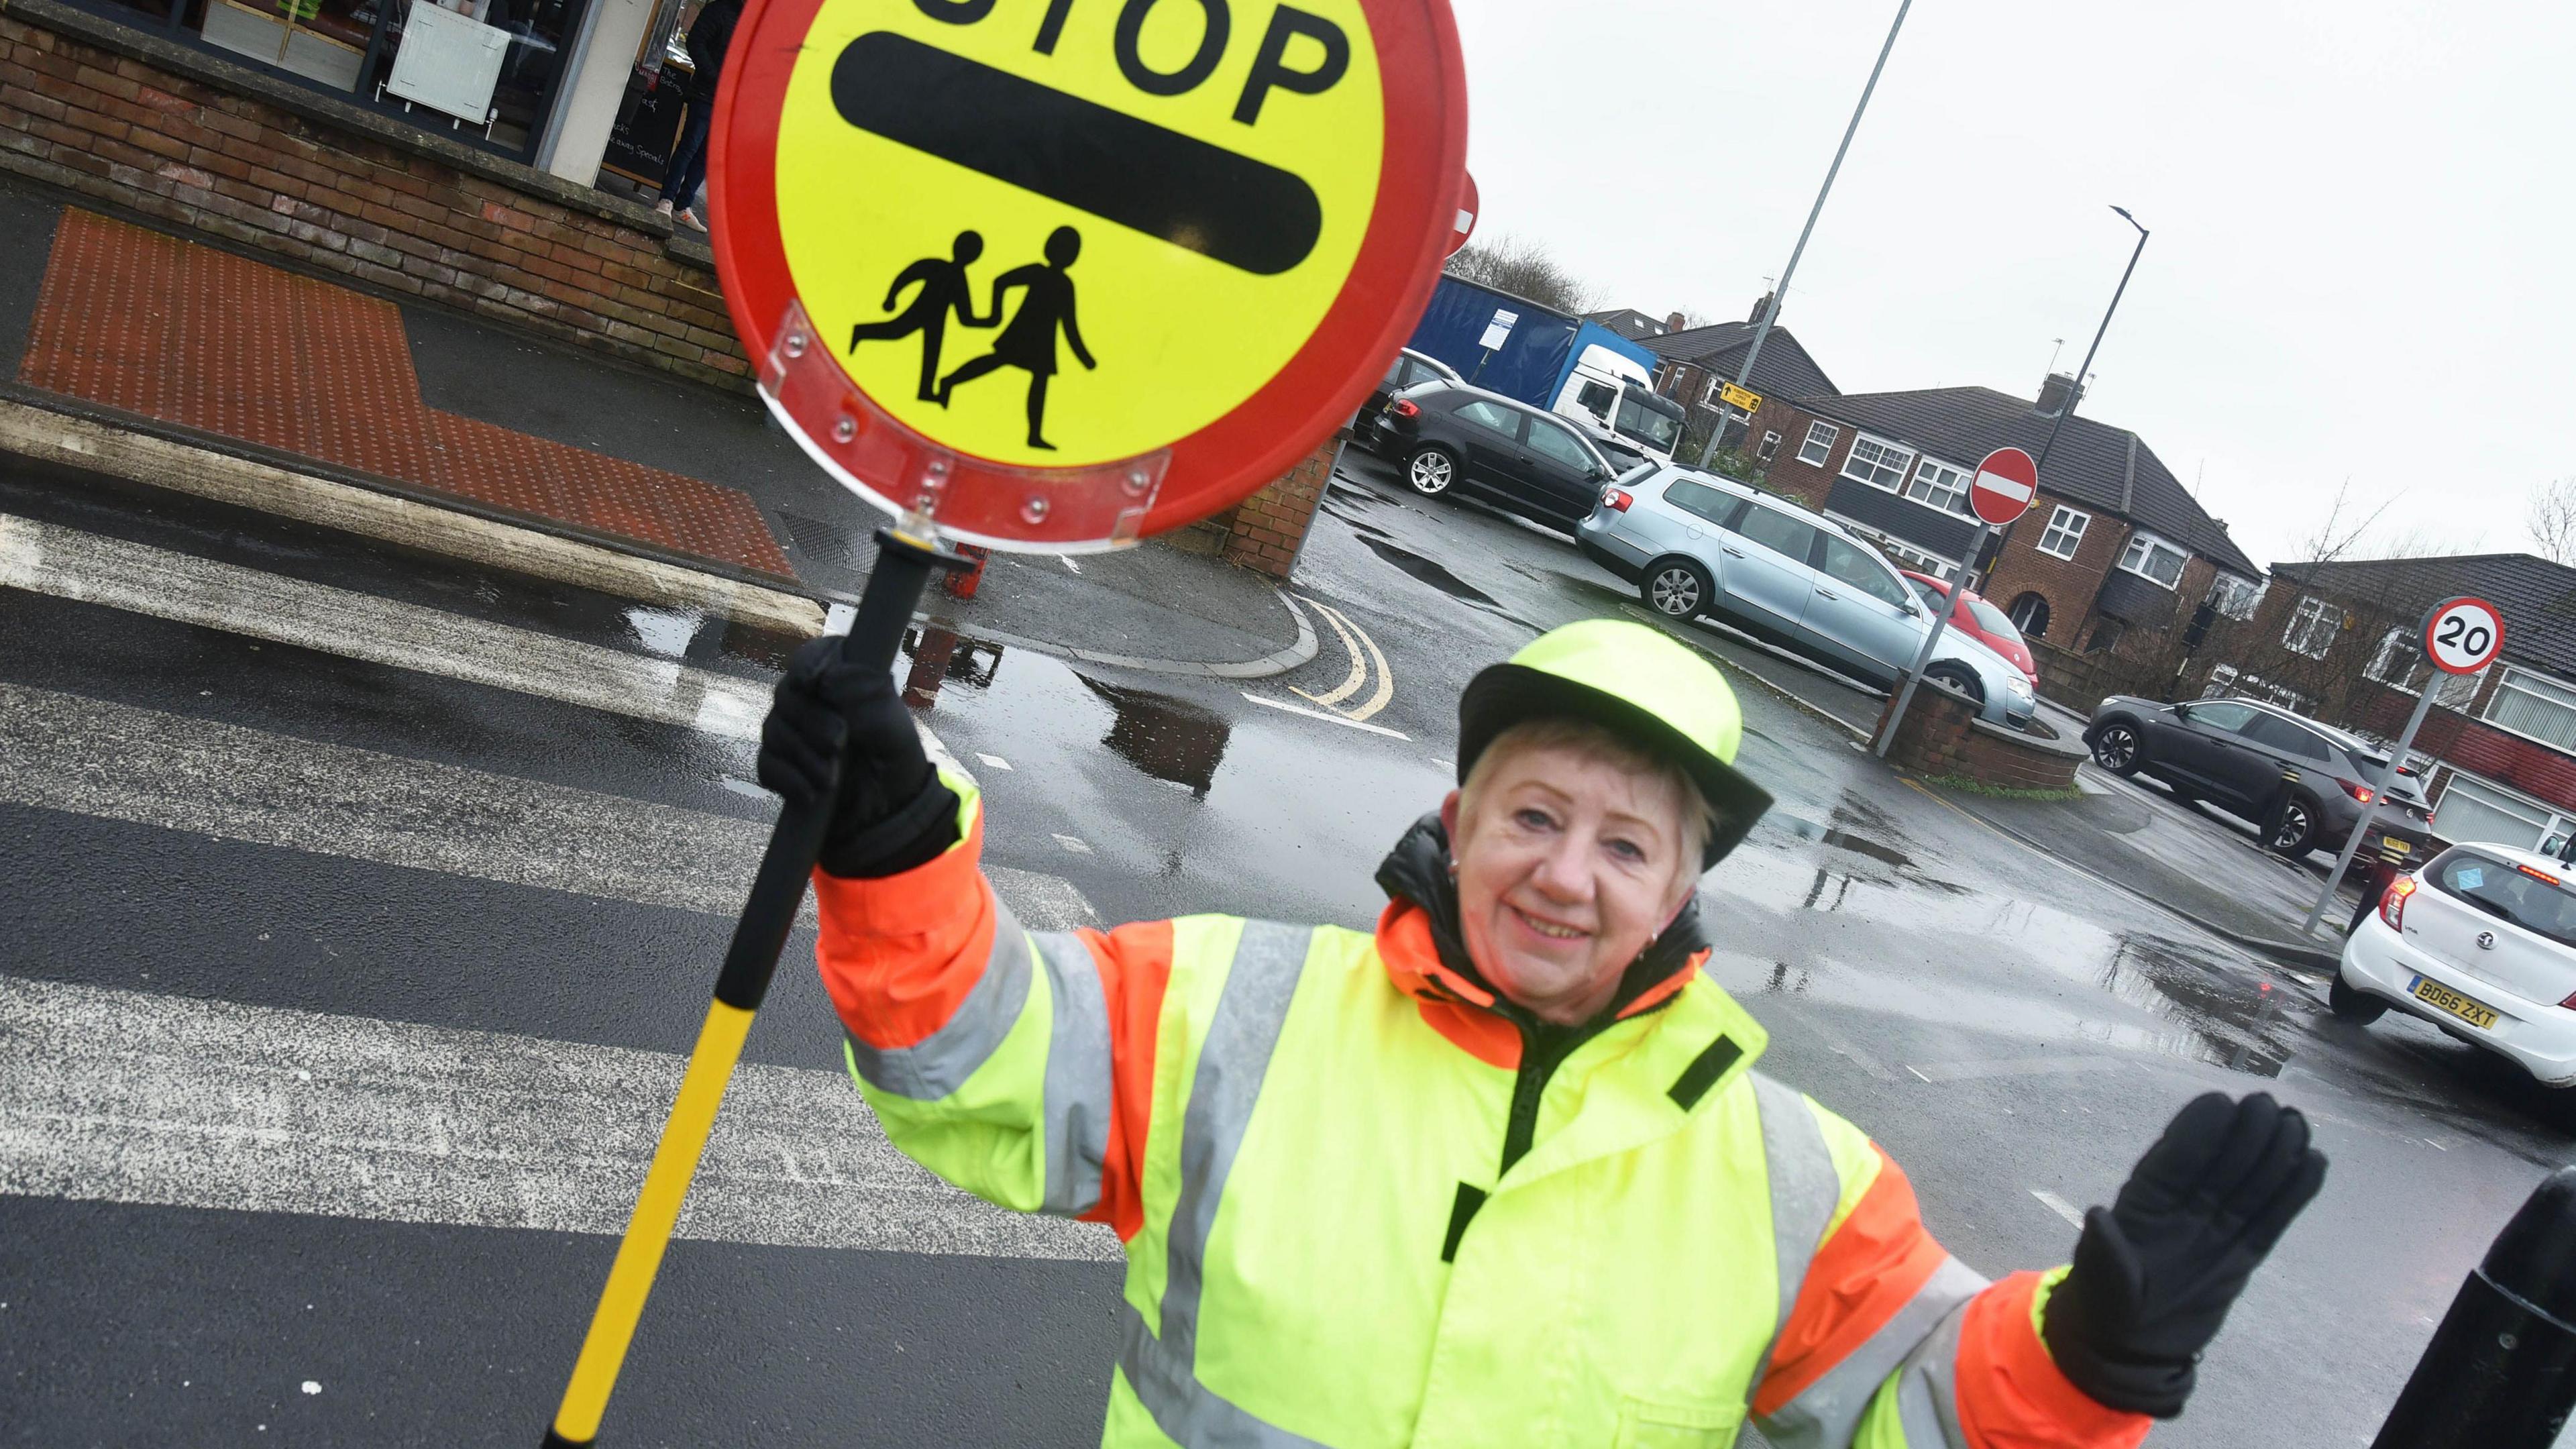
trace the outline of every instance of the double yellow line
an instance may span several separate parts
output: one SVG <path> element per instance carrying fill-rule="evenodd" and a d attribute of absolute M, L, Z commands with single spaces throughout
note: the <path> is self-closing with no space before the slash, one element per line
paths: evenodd
<path fill-rule="evenodd" d="M 1350 672 L 1336 688 L 1321 695 L 1291 686 L 1291 692 L 1354 722 L 1365 721 L 1380 712 L 1391 699 L 1394 687 L 1391 670 L 1381 650 L 1370 637 L 1337 609 L 1310 597 L 1302 600 L 1320 613 L 1339 637 L 1351 659 Z M 1366 702 L 1353 708 L 1343 709 L 1342 702 L 1357 694 L 1369 679 L 1372 663 L 1378 683 Z"/>

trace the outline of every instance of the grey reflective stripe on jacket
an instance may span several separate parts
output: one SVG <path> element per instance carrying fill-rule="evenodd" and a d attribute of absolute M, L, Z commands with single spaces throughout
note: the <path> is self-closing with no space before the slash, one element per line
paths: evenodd
<path fill-rule="evenodd" d="M 985 887 L 997 915 L 990 953 L 974 986 L 949 1020 L 929 1036 L 907 1048 L 878 1048 L 849 1033 L 846 1038 L 850 1065 L 871 1087 L 913 1100 L 936 1101 L 956 1092 L 997 1050 L 1025 1008 L 1032 975 L 1032 947 L 1029 935 L 1006 906 Z M 1101 1034 L 1105 1061 L 1106 1026 Z"/>
<path fill-rule="evenodd" d="M 1044 1083 L 1046 1138 L 1046 1187 L 1041 1212 L 1075 1217 L 1096 1207 L 1100 1201 L 1114 1101 L 1113 1061 L 1108 1013 L 1098 965 L 1086 943 L 1070 933 L 1043 933 L 1030 937 L 1047 976 L 1053 1009 Z"/>
<path fill-rule="evenodd" d="M 1768 1372 L 1771 1356 L 1795 1306 L 1809 1264 L 1822 1242 L 1841 1194 L 1840 1176 L 1817 1120 L 1800 1093 L 1756 1071 L 1749 1074 L 1762 1130 L 1775 1252 L 1778 1296 L 1774 1332 L 1745 1390 L 1749 1400 Z"/>
<path fill-rule="evenodd" d="M 1269 1425 L 1204 1387 L 1194 1372 L 1207 1245 L 1228 1178 L 1243 1140 L 1311 944 L 1312 928 L 1247 922 L 1205 1034 L 1184 1113 L 1179 1159 L 1181 1180 L 1166 1238 L 1166 1273 L 1158 1335 L 1123 1301 L 1120 1364 L 1131 1388 L 1162 1432 L 1187 1449 L 1313 1449 L 1312 1441 Z"/>

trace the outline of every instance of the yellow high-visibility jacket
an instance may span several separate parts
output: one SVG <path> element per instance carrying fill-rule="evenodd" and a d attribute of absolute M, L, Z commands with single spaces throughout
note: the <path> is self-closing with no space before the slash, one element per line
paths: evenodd
<path fill-rule="evenodd" d="M 1067 933 L 1024 931 L 980 876 L 981 823 L 972 787 L 955 780 L 968 822 L 961 845 L 916 870 L 876 881 L 817 875 L 823 977 L 847 1030 L 850 1067 L 896 1145 L 954 1184 L 1005 1207 L 1109 1222 L 1125 1243 L 1128 1267 L 1104 1444 L 1224 1449 L 1299 1446 L 1729 1446 L 1749 1415 L 1779 1449 L 2023 1449 L 2136 1445 L 2150 1421 L 2094 1403 L 2055 1369 L 2037 1331 L 2050 1278 L 2025 1272 L 1992 1284 L 1947 1255 L 1922 1226 L 1907 1178 L 1861 1131 L 1755 1070 L 1766 1032 L 1692 961 L 1554 1064 L 1524 1060 L 1521 1037 L 1482 988 L 1441 965 L 1420 907 L 1393 902 L 1373 933 L 1205 916 Z"/>

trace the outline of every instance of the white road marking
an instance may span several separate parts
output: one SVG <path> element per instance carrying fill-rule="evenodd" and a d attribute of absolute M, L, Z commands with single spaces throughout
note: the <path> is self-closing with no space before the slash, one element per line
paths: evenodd
<path fill-rule="evenodd" d="M 770 685 L 641 655 L 12 516 L 0 513 L 0 584 L 467 682 L 738 740 L 756 740 L 770 703 Z M 627 616 L 649 647 L 670 648 L 676 630 L 694 631 L 694 615 L 636 609 Z M 934 764 L 966 774 L 945 746 L 915 721 Z"/>
<path fill-rule="evenodd" d="M 977 757 L 984 765 L 997 770 L 1008 772 L 1013 771 L 1013 766 L 1004 758 L 994 754 L 978 752 Z"/>
<path fill-rule="evenodd" d="M 1303 717 L 1337 724 L 1408 742 L 1411 738 L 1402 732 L 1324 711 L 1313 710 L 1243 691 L 1243 697 L 1252 702 L 1276 710 Z"/>
<path fill-rule="evenodd" d="M 1089 844 L 1079 838 L 1063 834 L 1053 834 L 1052 838 L 1067 852 L 1081 854 L 1092 854 L 1092 848 Z"/>
<path fill-rule="evenodd" d="M 2058 1195 L 2043 1189 L 2030 1189 L 2031 1195 L 2052 1211 L 2079 1229 L 2084 1226 L 2084 1213 Z"/>
<path fill-rule="evenodd" d="M 238 726 L 0 682 L 0 801 L 297 850 L 722 916 L 739 913 L 769 825 L 455 766 L 281 736 Z M 990 865 L 985 872 L 1023 921 L 1041 930 L 1091 923 L 1091 908 L 1068 883 Z"/>
<path fill-rule="evenodd" d="M 1906 1064 L 1908 1070 L 1927 1083 L 2010 1076 L 2055 1075 L 2123 1070 L 2132 1063 L 2110 1056 L 2053 1056 L 1985 1061 L 1964 1061 L 1922 1065 Z"/>
<path fill-rule="evenodd" d="M 1071 556 L 1059 554 L 1058 559 L 1069 572 L 1080 575 L 1081 571 L 1079 566 Z"/>
<path fill-rule="evenodd" d="M 0 977 L 0 1193 L 60 1198 L 598 1234 L 621 1233 L 683 1066 L 678 1055 Z M 752 1064 L 737 1071 L 679 1226 L 680 1238 L 774 1245 L 1110 1261 L 1120 1253 L 1107 1229 L 1006 1212 L 960 1193 L 901 1156 L 842 1072 Z"/>

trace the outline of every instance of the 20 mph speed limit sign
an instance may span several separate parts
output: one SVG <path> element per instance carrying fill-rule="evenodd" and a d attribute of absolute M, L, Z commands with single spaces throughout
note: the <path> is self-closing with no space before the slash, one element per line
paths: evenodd
<path fill-rule="evenodd" d="M 715 246 L 729 307 L 774 406 L 823 465 L 890 508 L 926 512 L 950 535 L 1005 546 L 1079 549 L 1175 527 L 1226 506 L 1282 473 L 1356 407 L 1419 315 L 1457 222 L 1466 141 L 1463 64 L 1445 0 L 753 0 L 730 51 L 720 94 Z"/>
<path fill-rule="evenodd" d="M 2464 596 L 2441 601 L 2428 612 L 2423 629 L 2423 653 L 2433 667 L 2452 674 L 2473 674 L 2487 667 L 2501 650 L 2505 627 L 2498 607 L 2482 599 Z"/>

